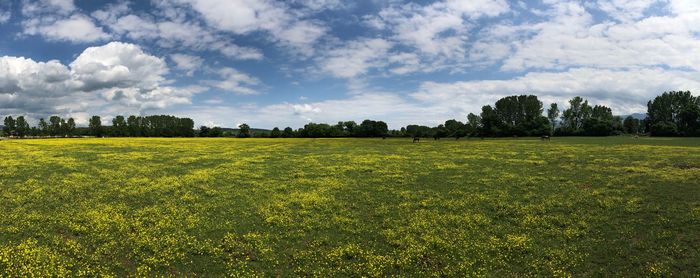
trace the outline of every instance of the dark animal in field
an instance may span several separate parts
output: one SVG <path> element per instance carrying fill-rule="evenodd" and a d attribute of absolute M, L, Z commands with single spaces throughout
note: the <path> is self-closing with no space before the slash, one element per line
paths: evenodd
<path fill-rule="evenodd" d="M 462 137 L 455 137 L 455 140 L 458 140 Z"/>
<path fill-rule="evenodd" d="M 550 136 L 546 135 L 542 135 L 541 138 L 542 141 L 546 141 L 544 140 L 550 141 Z"/>
<path fill-rule="evenodd" d="M 383 136 L 382 139 L 384 140 L 388 137 L 385 136 Z"/>
<path fill-rule="evenodd" d="M 420 140 L 420 138 L 418 137 L 413 137 L 413 143 L 419 142 Z"/>
<path fill-rule="evenodd" d="M 440 136 L 435 135 L 434 137 L 433 135 L 434 140 L 440 140 Z"/>

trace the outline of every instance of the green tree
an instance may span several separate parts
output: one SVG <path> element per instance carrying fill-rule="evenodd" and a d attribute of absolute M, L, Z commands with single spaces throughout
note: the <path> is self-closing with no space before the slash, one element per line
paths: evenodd
<path fill-rule="evenodd" d="M 674 136 L 700 136 L 700 97 L 693 96 L 691 92 L 674 91 L 670 92 L 666 92 L 647 103 L 647 124 L 650 128 L 651 135 Z"/>
<path fill-rule="evenodd" d="M 560 112 L 557 103 L 552 103 L 547 111 L 547 118 L 549 119 L 551 127 L 551 132 L 552 135 L 556 127 L 556 121 L 559 117 L 560 116 Z"/>
<path fill-rule="evenodd" d="M 119 115 L 115 117 L 114 117 L 112 121 L 112 136 L 119 137 L 127 136 L 128 134 L 128 125 L 124 117 L 124 116 Z"/>
<path fill-rule="evenodd" d="M 270 135 L 271 138 L 277 138 L 281 137 L 282 134 L 281 133 L 280 129 L 278 127 L 274 127 L 271 132 Z"/>
<path fill-rule="evenodd" d="M 362 122 L 357 128 L 356 133 L 355 131 L 356 136 L 361 137 L 382 137 L 387 135 L 388 131 L 388 127 L 386 123 L 382 121 L 376 121 L 367 119 Z"/>
<path fill-rule="evenodd" d="M 104 130 L 102 126 L 101 118 L 98 116 L 92 116 L 89 121 L 89 128 L 90 134 L 96 137 L 102 137 L 104 132 Z"/>
<path fill-rule="evenodd" d="M 16 124 L 16 122 L 12 116 L 8 116 L 4 118 L 3 134 L 6 136 L 11 136 L 15 134 Z"/>
<path fill-rule="evenodd" d="M 50 134 L 49 131 L 49 127 L 46 121 L 42 118 L 39 121 L 38 127 L 39 133 L 42 136 L 47 136 Z"/>
<path fill-rule="evenodd" d="M 467 132 L 469 137 L 476 136 L 477 136 L 479 132 L 481 129 L 481 117 L 475 114 L 471 113 L 469 113 L 467 117 L 467 122 L 466 126 Z"/>
<path fill-rule="evenodd" d="M 572 134 L 579 134 L 583 133 L 583 129 L 584 121 L 590 117 L 591 112 L 591 108 L 588 104 L 588 101 L 578 96 L 577 96 L 569 101 L 569 108 L 563 111 L 562 116 L 562 124 L 564 129 L 566 130 L 565 133 Z"/>
<path fill-rule="evenodd" d="M 242 138 L 247 138 L 251 137 L 249 124 L 248 125 L 244 123 L 238 126 L 239 130 L 237 137 Z"/>
<path fill-rule="evenodd" d="M 454 120 L 456 119 L 450 119 L 452 120 L 447 120 L 444 124 L 447 134 L 446 136 L 457 138 L 466 136 L 467 134 L 467 128 L 465 124 L 460 121 Z"/>
<path fill-rule="evenodd" d="M 72 117 L 70 118 L 69 118 L 66 124 L 66 135 L 69 137 L 73 137 L 75 134 L 76 125 L 75 121 Z"/>
<path fill-rule="evenodd" d="M 287 127 L 283 130 L 282 135 L 282 137 L 287 138 L 291 138 L 295 136 L 295 132 L 294 131 L 291 127 Z"/>
<path fill-rule="evenodd" d="M 62 134 L 61 125 L 61 121 L 62 119 L 58 116 L 51 116 L 49 119 L 49 135 L 52 136 L 58 136 Z"/>
<path fill-rule="evenodd" d="M 16 128 L 15 126 L 16 135 L 22 138 L 28 135 L 31 130 L 29 125 L 27 121 L 25 120 L 24 116 L 18 116 L 16 120 Z"/>

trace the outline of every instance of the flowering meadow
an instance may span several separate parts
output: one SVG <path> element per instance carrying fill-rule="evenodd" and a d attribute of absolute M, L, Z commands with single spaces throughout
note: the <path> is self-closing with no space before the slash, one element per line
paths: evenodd
<path fill-rule="evenodd" d="M 313 276 L 318 277 L 463 276 L 691 276 L 700 274 L 700 139 L 607 137 L 603 138 L 554 138 L 549 142 L 533 139 L 463 140 L 426 140 L 413 144 L 410 139 L 162 139 L 156 138 L 0 140 L 0 276 L 86 276 L 90 277 L 157 276 Z"/>

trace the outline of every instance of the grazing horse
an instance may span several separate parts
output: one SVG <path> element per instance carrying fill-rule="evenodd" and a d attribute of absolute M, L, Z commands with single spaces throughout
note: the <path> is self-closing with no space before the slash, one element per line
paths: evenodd
<path fill-rule="evenodd" d="M 434 140 L 440 140 L 440 136 L 436 135 L 433 136 Z"/>
<path fill-rule="evenodd" d="M 542 142 L 543 141 L 545 140 L 550 141 L 550 136 L 546 135 L 542 135 L 541 138 Z"/>
<path fill-rule="evenodd" d="M 413 137 L 413 143 L 419 142 L 420 140 L 420 138 L 418 137 Z"/>

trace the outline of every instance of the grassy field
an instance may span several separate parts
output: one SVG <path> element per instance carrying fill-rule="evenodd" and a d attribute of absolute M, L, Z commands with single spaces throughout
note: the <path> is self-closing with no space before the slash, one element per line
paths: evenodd
<path fill-rule="evenodd" d="M 177 276 L 500 276 L 697 276 L 700 272 L 700 139 L 618 138 L 554 138 L 550 143 L 532 139 L 504 140 L 426 140 L 414 145 L 407 139 L 76 139 L 0 141 L 0 277 L 20 274 L 78 276 L 170 275 Z"/>

